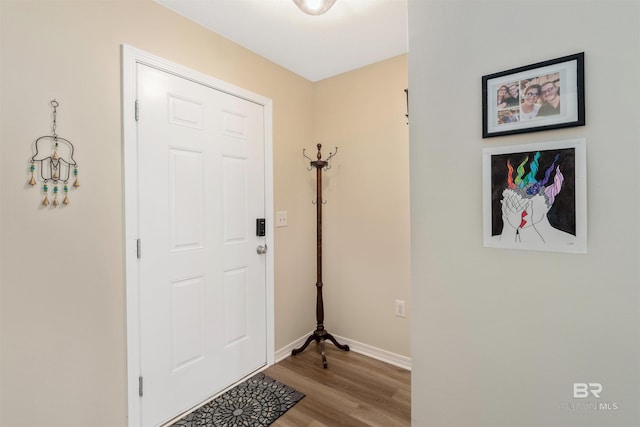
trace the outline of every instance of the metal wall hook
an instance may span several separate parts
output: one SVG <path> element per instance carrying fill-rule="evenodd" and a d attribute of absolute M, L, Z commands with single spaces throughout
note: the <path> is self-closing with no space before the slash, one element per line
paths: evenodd
<path fill-rule="evenodd" d="M 405 115 L 406 120 L 406 124 L 409 125 L 409 92 L 408 88 L 404 90 L 406 98 L 406 109 L 407 111 Z"/>

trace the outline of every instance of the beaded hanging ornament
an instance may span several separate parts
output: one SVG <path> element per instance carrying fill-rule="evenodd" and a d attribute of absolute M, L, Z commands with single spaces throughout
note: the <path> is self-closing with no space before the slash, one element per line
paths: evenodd
<path fill-rule="evenodd" d="M 41 179 L 42 183 L 43 198 L 41 204 L 46 207 L 52 204 L 54 208 L 59 206 L 60 185 L 62 188 L 63 195 L 62 205 L 69 205 L 69 181 L 73 178 L 73 187 L 79 187 L 78 177 L 78 163 L 73 159 L 74 145 L 68 140 L 60 137 L 56 134 L 57 120 L 57 108 L 60 104 L 54 99 L 51 103 L 53 110 L 52 135 L 42 136 L 35 141 L 35 153 L 30 162 L 29 170 L 30 174 L 29 185 L 33 186 L 37 184 L 36 175 Z M 50 183 L 52 186 L 51 191 L 52 202 L 49 198 Z"/>

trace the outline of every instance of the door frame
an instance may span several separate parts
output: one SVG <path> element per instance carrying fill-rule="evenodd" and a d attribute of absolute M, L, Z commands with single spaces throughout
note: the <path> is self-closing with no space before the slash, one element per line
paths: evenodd
<path fill-rule="evenodd" d="M 137 255 L 137 240 L 139 236 L 138 217 L 138 168 L 136 110 L 137 88 L 137 65 L 143 64 L 249 101 L 263 106 L 265 147 L 264 167 L 265 197 L 265 214 L 267 226 L 266 243 L 269 250 L 266 255 L 266 366 L 273 365 L 275 360 L 274 339 L 274 259 L 273 218 L 273 159 L 272 100 L 233 85 L 127 45 L 123 44 L 121 48 L 122 74 L 123 175 L 124 187 L 124 250 L 126 303 L 127 365 L 127 383 L 128 425 L 132 427 L 141 425 L 141 399 L 139 395 L 139 378 L 141 374 L 141 341 L 139 318 L 139 292 L 140 288 Z"/>

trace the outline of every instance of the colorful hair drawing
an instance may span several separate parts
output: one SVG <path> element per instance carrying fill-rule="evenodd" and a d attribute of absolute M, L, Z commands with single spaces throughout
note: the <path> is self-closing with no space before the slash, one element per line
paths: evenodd
<path fill-rule="evenodd" d="M 554 179 L 554 184 L 549 186 L 545 190 L 545 194 L 547 197 L 547 202 L 550 207 L 554 203 L 555 197 L 560 191 L 564 180 L 564 177 L 560 170 L 559 165 L 556 169 L 556 173 Z"/>
<path fill-rule="evenodd" d="M 514 181 L 517 187 L 518 188 L 522 188 L 526 185 L 522 184 L 525 182 L 522 179 L 523 174 L 524 176 L 525 170 L 524 165 L 526 164 L 528 160 L 528 155 L 520 164 L 517 168 L 517 175 Z"/>
<path fill-rule="evenodd" d="M 556 154 L 551 166 L 546 169 L 543 180 L 538 181 L 536 177 L 540 167 L 539 162 L 541 155 L 538 150 L 529 165 L 529 173 L 525 175 L 525 166 L 529 159 L 528 155 L 518 166 L 517 169 L 517 174 L 515 178 L 513 176 L 514 169 L 509 160 L 507 162 L 507 187 L 511 189 L 522 191 L 528 197 L 532 197 L 544 191 L 548 205 L 551 206 L 555 200 L 555 196 L 560 192 L 564 179 L 559 166 L 555 167 L 560 155 Z M 548 187 L 545 187 L 549 180 L 555 168 L 555 174 L 553 184 Z"/>
<path fill-rule="evenodd" d="M 530 171 L 525 178 L 524 182 L 524 186 L 526 186 L 532 183 L 536 183 L 535 175 L 537 174 L 539 167 L 539 163 L 538 163 L 540 156 L 540 152 L 536 152 L 534 156 L 534 158 L 529 167 Z"/>
<path fill-rule="evenodd" d="M 517 188 L 516 187 L 514 182 L 513 181 L 513 175 L 512 177 L 513 171 L 514 170 L 509 160 L 507 160 L 507 164 L 508 172 L 507 182 L 508 188 L 513 189 Z"/>

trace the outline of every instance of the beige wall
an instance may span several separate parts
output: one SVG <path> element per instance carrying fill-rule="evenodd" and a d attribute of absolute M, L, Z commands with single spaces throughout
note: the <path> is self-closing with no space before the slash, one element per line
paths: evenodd
<path fill-rule="evenodd" d="M 640 92 L 640 3 L 636 1 L 416 1 L 409 1 L 409 73 L 411 128 L 412 325 L 412 414 L 414 426 L 463 427 L 627 427 L 640 425 L 640 394 L 639 237 L 639 161 L 640 122 L 637 117 L 637 97 Z M 582 255 L 482 248 L 482 148 L 566 139 L 574 137 L 586 137 L 587 153 L 588 254 Z M 481 75 L 585 51 L 586 126 L 488 139 L 481 139 Z M 601 382 L 604 388 L 600 399 L 573 399 L 573 382 Z M 592 410 L 584 403 L 616 403 L 618 410 Z"/>
<path fill-rule="evenodd" d="M 314 86 L 315 141 L 322 143 L 325 156 L 338 145 L 338 153 L 332 162 L 332 168 L 324 174 L 324 197 L 328 203 L 323 207 L 324 284 L 326 325 L 330 332 L 406 357 L 410 357 L 409 203 L 409 185 L 408 128 L 406 119 L 407 55 L 402 55 L 360 69 L 318 82 Z M 395 299 L 407 301 L 407 318 L 395 317 Z M 308 203 L 309 215 L 314 215 L 315 207 Z M 315 180 L 310 171 L 309 186 Z M 310 153 L 314 153 L 313 146 L 309 145 Z"/>
<path fill-rule="evenodd" d="M 120 45 L 125 43 L 274 99 L 275 206 L 295 206 L 308 189 L 306 169 L 300 167 L 299 148 L 312 138 L 312 83 L 188 21 L 150 1 L 138 1 L 2 1 L 2 97 L 1 178 L 2 206 L 1 255 L 2 265 L 2 425 L 23 426 L 121 426 L 126 424 L 126 371 L 122 175 Z M 276 229 L 276 349 L 307 333 L 311 329 L 297 320 L 313 310 L 314 290 L 299 285 L 308 279 L 304 272 L 314 267 L 314 250 L 297 244 L 314 224 L 306 220 L 292 221 L 286 230 Z M 32 144 L 36 137 L 50 133 L 51 113 L 49 102 L 54 97 L 60 102 L 57 133 L 75 143 L 81 187 L 71 194 L 71 204 L 64 209 L 44 210 L 39 207 L 39 190 L 26 187 L 28 160 L 32 155 Z"/>
<path fill-rule="evenodd" d="M 408 299 L 406 132 L 402 90 L 406 85 L 406 59 L 398 58 L 369 69 L 318 83 L 317 87 L 326 87 L 327 94 L 308 81 L 147 0 L 113 1 L 0 1 L 1 34 L 0 199 L 1 370 L 0 425 L 23 426 L 126 426 L 126 361 L 120 70 L 120 46 L 124 43 L 273 99 L 275 210 L 288 210 L 289 227 L 275 229 L 275 306 L 276 350 L 285 346 L 315 329 L 315 212 L 310 202 L 314 193 L 313 178 L 301 153 L 302 148 L 312 149 L 318 138 L 341 148 L 333 174 L 327 195 L 327 245 L 332 254 L 327 261 L 327 324 L 336 334 L 408 356 L 408 321 L 392 318 L 393 298 Z M 71 204 L 63 209 L 41 209 L 39 190 L 26 186 L 34 139 L 51 131 L 50 99 L 59 100 L 58 134 L 76 144 L 81 187 L 71 194 Z M 335 134 L 329 108 L 332 102 L 340 102 L 353 122 L 338 125 L 346 135 Z M 371 183 L 365 178 L 375 166 L 394 163 L 393 187 L 380 180 L 390 172 L 374 173 Z M 388 189 L 392 194 L 382 197 L 384 204 L 396 203 L 401 213 L 375 206 L 373 200 Z M 375 83 L 377 75 L 393 83 L 392 89 L 378 81 L 373 90 L 360 87 L 359 78 Z M 390 226 L 372 240 L 366 226 L 379 226 L 388 218 Z M 368 116 L 378 132 L 357 130 L 354 125 L 366 127 Z M 357 193 L 362 202 L 350 201 L 349 191 Z M 368 328 L 370 322 L 381 327 L 380 334 Z M 373 109 L 371 97 L 384 104 Z M 349 236 L 341 246 L 338 234 Z M 388 273 L 380 262 L 391 262 Z M 385 245 L 382 252 L 369 244 Z M 361 203 L 371 211 L 365 215 Z"/>

